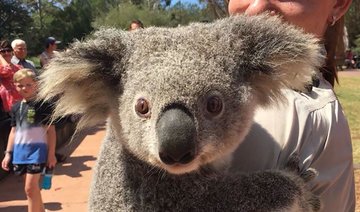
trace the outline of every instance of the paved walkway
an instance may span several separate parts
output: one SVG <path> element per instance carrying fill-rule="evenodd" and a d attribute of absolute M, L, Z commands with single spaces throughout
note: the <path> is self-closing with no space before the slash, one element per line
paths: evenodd
<path fill-rule="evenodd" d="M 48 211 L 77 212 L 83 212 L 87 211 L 87 206 L 89 187 L 92 176 L 92 168 L 95 163 L 101 141 L 105 134 L 103 128 L 95 128 L 97 129 L 88 130 L 82 133 L 75 140 L 67 150 L 73 153 L 65 162 L 56 166 L 55 173 L 52 182 L 52 188 L 49 190 L 43 190 L 42 195 L 45 207 Z M 0 211 L 9 212 L 27 212 L 27 202 L 23 190 L 23 178 L 11 175 L 0 182 Z"/>
<path fill-rule="evenodd" d="M 351 76 L 360 77 L 360 69 L 345 69 L 347 70 L 339 71 L 338 73 L 339 77 L 344 76 Z"/>

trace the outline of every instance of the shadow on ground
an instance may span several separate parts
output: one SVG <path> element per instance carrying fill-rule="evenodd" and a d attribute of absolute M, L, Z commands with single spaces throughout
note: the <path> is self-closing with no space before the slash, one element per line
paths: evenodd
<path fill-rule="evenodd" d="M 66 144 L 63 148 L 63 152 L 68 158 L 62 163 L 57 164 L 55 170 L 55 175 L 66 175 L 72 177 L 72 178 L 81 177 L 81 172 L 92 169 L 84 163 L 88 161 L 95 161 L 97 158 L 91 155 L 77 156 L 69 157 L 75 150 L 79 146 L 86 136 L 95 134 L 100 130 L 104 129 L 104 125 L 100 125 L 95 127 L 89 128 L 77 132 L 72 137 L 71 141 Z M 0 211 L 9 212 L 18 212 L 27 211 L 26 201 L 26 197 L 23 190 L 24 185 L 24 181 L 23 177 L 10 174 L 0 181 Z M 63 208 L 60 202 L 46 202 L 45 207 L 50 211 L 62 211 Z M 15 205 L 6 205 L 8 201 L 13 201 Z"/>
<path fill-rule="evenodd" d="M 10 206 L 6 207 L 1 207 L 0 210 L 6 212 L 27 212 L 27 206 Z"/>
<path fill-rule="evenodd" d="M 84 164 L 88 161 L 92 161 L 96 160 L 96 157 L 92 156 L 77 156 L 75 157 L 71 157 L 66 160 L 67 161 L 63 163 L 56 167 L 55 174 L 56 175 L 67 175 L 71 177 L 81 177 L 81 176 L 80 172 L 84 171 L 89 170 L 92 168 Z"/>
<path fill-rule="evenodd" d="M 27 212 L 27 206 L 23 206 L 25 205 L 21 206 L 12 206 L 2 207 L 1 206 L 0 211 L 9 212 Z M 45 203 L 45 208 L 52 211 L 58 211 L 62 210 L 61 203 L 56 202 L 53 202 L 49 203 Z"/>

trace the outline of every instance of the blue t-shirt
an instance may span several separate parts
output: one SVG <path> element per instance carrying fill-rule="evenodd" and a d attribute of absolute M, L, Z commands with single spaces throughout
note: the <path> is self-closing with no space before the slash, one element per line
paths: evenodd
<path fill-rule="evenodd" d="M 51 108 L 48 104 L 41 102 L 27 101 L 29 102 L 21 101 L 13 105 L 11 113 L 12 117 L 11 126 L 16 128 L 14 141 L 13 156 L 12 164 L 32 164 L 47 163 L 47 128 L 49 125 L 49 120 L 52 112 Z"/>

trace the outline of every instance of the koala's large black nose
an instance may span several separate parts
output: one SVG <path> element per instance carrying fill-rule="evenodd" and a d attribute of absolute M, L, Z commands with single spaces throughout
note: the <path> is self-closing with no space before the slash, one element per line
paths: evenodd
<path fill-rule="evenodd" d="M 185 164 L 190 162 L 194 159 L 196 152 L 196 130 L 194 122 L 190 114 L 181 108 L 172 108 L 167 110 L 162 114 L 157 123 L 156 130 L 159 142 L 159 156 L 162 162 L 166 164 L 171 165 L 177 163 Z"/>

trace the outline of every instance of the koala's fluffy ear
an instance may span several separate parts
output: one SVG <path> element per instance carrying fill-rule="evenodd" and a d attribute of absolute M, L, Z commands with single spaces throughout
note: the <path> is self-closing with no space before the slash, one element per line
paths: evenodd
<path fill-rule="evenodd" d="M 45 100 L 57 99 L 53 117 L 62 117 L 71 114 L 83 114 L 78 127 L 83 127 L 83 125 L 93 125 L 103 121 L 107 118 L 112 107 L 116 106 L 116 98 L 121 92 L 121 76 L 124 69 L 123 62 L 127 51 L 124 36 L 125 32 L 114 29 L 104 29 L 95 33 L 93 36 L 82 42 L 77 41 L 66 51 L 56 55 L 40 76 L 40 86 L 38 98 Z"/>
<path fill-rule="evenodd" d="M 286 24 L 278 17 L 266 14 L 262 15 L 248 17 L 244 16 L 234 16 L 223 26 L 228 29 L 226 33 L 229 33 L 234 43 L 230 44 L 235 50 L 236 64 L 241 79 L 249 82 L 253 87 L 260 104 L 265 105 L 272 101 L 278 100 L 282 98 L 280 90 L 285 87 L 301 91 L 306 91 L 305 87 L 311 83 L 313 77 L 318 71 L 324 60 L 324 56 L 322 53 L 322 49 L 318 39 L 289 24 Z"/>

